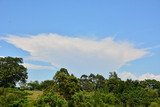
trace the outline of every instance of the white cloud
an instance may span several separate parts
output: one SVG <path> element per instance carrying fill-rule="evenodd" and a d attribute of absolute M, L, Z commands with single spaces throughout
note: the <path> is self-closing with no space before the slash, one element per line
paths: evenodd
<path fill-rule="evenodd" d="M 150 79 L 154 79 L 160 81 L 160 75 L 156 75 L 151 73 L 146 73 L 139 76 L 137 76 L 134 74 L 130 72 L 121 72 L 123 73 L 119 73 L 118 76 L 123 80 L 130 79 L 134 80 L 138 80 L 142 81 L 140 80 Z"/>
<path fill-rule="evenodd" d="M 147 73 L 139 77 L 139 80 L 152 79 L 154 79 L 160 81 L 160 75 L 156 75 L 149 73 Z"/>
<path fill-rule="evenodd" d="M 45 66 L 37 65 L 26 63 L 25 63 L 22 65 L 28 68 L 26 69 L 39 70 L 53 70 L 54 68 L 55 67 L 49 66 Z"/>
<path fill-rule="evenodd" d="M 145 48 L 148 50 L 157 49 L 155 48 L 160 48 L 160 45 L 157 45 L 155 46 Z"/>
<path fill-rule="evenodd" d="M 44 34 L 34 35 L 23 37 L 18 36 L 14 35 L 11 35 L 6 38 L 5 37 L 5 41 L 14 45 L 18 48 L 19 48 L 30 53 L 30 59 L 35 60 L 43 61 L 51 63 L 55 66 L 60 67 L 65 67 L 76 74 L 80 75 L 83 73 L 98 73 L 102 74 L 107 75 L 107 72 L 110 71 L 117 69 L 131 61 L 144 57 L 148 52 L 144 49 L 139 49 L 135 47 L 134 46 L 134 45 L 128 42 L 122 41 L 116 41 L 112 38 L 110 38 L 110 37 L 99 40 L 92 39 L 88 39 L 76 37 L 62 36 L 63 35 L 54 34 L 50 33 L 52 34 Z"/>
<path fill-rule="evenodd" d="M 124 80 L 128 79 L 137 80 L 137 77 L 133 74 L 130 72 L 125 72 L 127 71 L 121 73 L 120 72 L 118 76 L 122 79 Z"/>

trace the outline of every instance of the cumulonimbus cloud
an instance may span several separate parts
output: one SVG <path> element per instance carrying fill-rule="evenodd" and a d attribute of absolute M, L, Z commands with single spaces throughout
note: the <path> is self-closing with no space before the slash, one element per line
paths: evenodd
<path fill-rule="evenodd" d="M 35 60 L 48 62 L 49 63 L 60 68 L 61 67 L 65 67 L 71 71 L 75 74 L 90 73 L 98 73 L 107 75 L 106 73 L 113 70 L 117 69 L 122 66 L 130 62 L 143 57 L 147 55 L 148 51 L 144 49 L 141 49 L 137 48 L 132 44 L 128 42 L 124 41 L 115 41 L 113 38 L 109 37 L 102 39 L 89 39 L 77 37 L 64 36 L 62 35 L 50 33 L 51 34 L 44 34 L 25 36 L 9 35 L 8 37 L 4 38 L 3 39 L 9 43 L 13 44 L 16 47 L 28 52 L 30 55 L 30 59 Z"/>

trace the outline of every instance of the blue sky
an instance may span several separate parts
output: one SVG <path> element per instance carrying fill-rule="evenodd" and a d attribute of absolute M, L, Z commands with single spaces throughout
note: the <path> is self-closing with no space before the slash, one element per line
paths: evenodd
<path fill-rule="evenodd" d="M 160 0 L 122 0 L 124 1 L 116 0 L 78 0 L 80 1 L 70 0 L 30 0 L 25 1 L 23 0 L 0 0 L 0 56 L 16 56 L 24 58 L 25 66 L 28 66 L 29 80 L 39 80 L 52 79 L 53 75 L 59 68 L 64 67 L 68 68 L 69 72 L 79 76 L 84 73 L 88 74 L 92 72 L 95 73 L 99 73 L 107 76 L 111 70 L 116 70 L 121 78 L 130 78 L 137 79 L 152 78 L 160 80 Z M 60 43 L 56 42 L 58 39 Z"/>

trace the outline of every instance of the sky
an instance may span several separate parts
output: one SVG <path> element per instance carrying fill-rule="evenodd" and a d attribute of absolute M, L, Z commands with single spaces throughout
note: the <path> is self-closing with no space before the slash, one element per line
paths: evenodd
<path fill-rule="evenodd" d="M 69 72 L 79 77 L 83 74 L 89 75 L 90 73 L 101 74 L 107 78 L 110 72 L 116 71 L 119 77 L 123 79 L 136 79 L 140 80 L 149 79 L 155 79 L 160 81 L 160 0 L 101 0 L 61 0 L 0 0 L 0 56 L 3 57 L 7 56 L 18 57 L 22 57 L 24 60 L 24 66 L 28 68 L 28 81 L 36 80 L 41 81 L 48 79 L 52 79 L 56 71 L 57 71 L 61 68 L 67 68 Z"/>

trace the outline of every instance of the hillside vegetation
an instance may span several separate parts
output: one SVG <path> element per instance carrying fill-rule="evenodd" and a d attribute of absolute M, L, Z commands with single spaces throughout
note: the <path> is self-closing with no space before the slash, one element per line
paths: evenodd
<path fill-rule="evenodd" d="M 52 80 L 46 80 L 41 82 L 35 81 L 30 82 L 26 84 L 27 74 L 27 69 L 22 66 L 23 60 L 18 58 L 7 57 L 3 58 L 0 58 L 0 107 L 160 107 L 160 82 L 155 80 L 147 80 L 141 81 L 128 79 L 125 81 L 121 80 L 115 72 L 111 72 L 108 79 L 104 78 L 103 75 L 98 74 L 82 75 L 79 79 L 72 74 L 68 73 L 67 69 L 63 68 L 56 72 Z M 20 87 L 16 88 L 16 84 L 19 83 Z"/>

